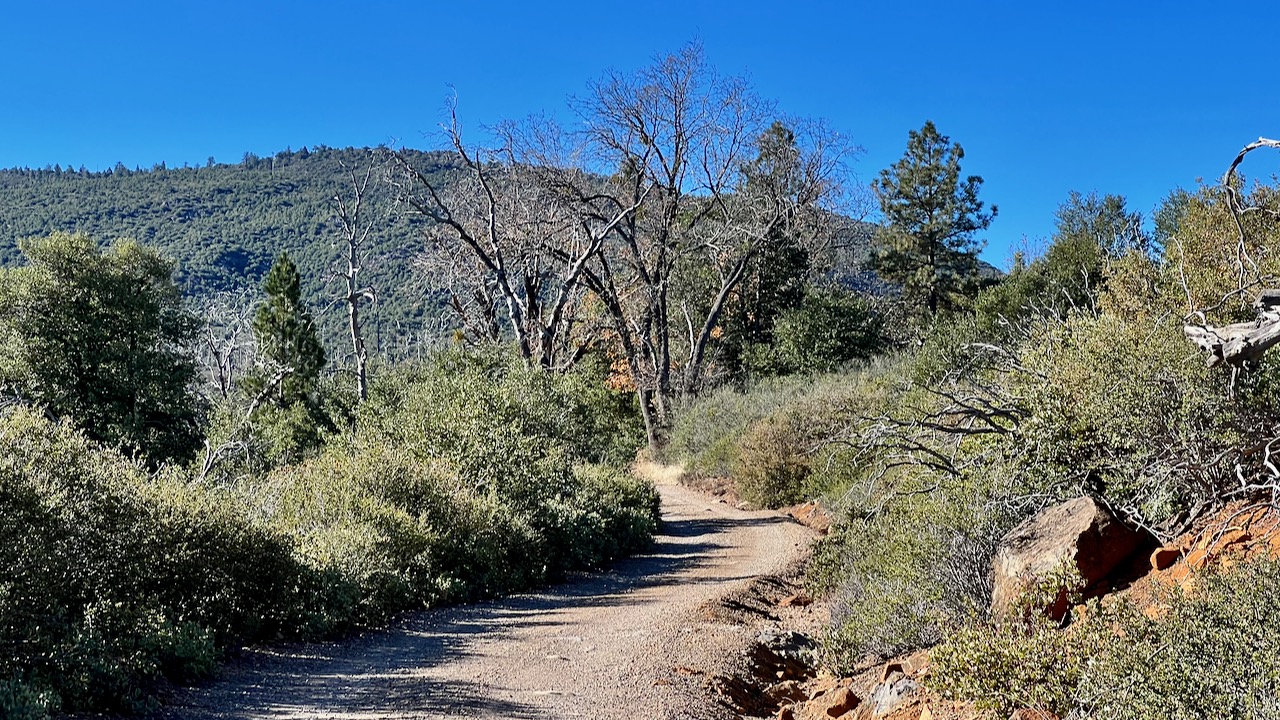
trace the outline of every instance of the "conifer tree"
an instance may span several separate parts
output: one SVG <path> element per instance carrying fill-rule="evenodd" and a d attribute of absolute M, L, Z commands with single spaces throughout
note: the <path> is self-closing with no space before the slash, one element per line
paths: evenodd
<path fill-rule="evenodd" d="M 960 162 L 965 156 L 961 145 L 940 134 L 931 120 L 918 131 L 910 131 L 907 151 L 898 162 L 883 171 L 873 185 L 886 223 L 876 237 L 873 261 L 876 270 L 884 279 L 901 284 L 908 301 L 922 303 L 931 316 L 942 307 L 953 304 L 956 297 L 977 286 L 977 253 L 982 245 L 972 236 L 990 225 L 997 212 L 995 205 L 986 213 L 978 196 L 983 180 L 980 176 L 969 176 L 961 181 Z"/>
<path fill-rule="evenodd" d="M 301 279 L 297 267 L 287 254 L 282 251 L 265 278 L 264 288 L 267 298 L 254 317 L 253 328 L 259 347 L 259 357 L 263 366 L 249 384 L 252 391 L 263 393 L 278 407 L 287 408 L 297 403 L 312 404 L 321 372 L 326 364 L 325 355 L 312 316 L 301 300 Z"/>

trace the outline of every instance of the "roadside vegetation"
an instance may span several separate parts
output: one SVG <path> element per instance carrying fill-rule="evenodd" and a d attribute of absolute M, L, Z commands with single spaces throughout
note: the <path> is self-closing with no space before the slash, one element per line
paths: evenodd
<path fill-rule="evenodd" d="M 1277 188 L 1240 181 L 1172 193 L 1148 221 L 1117 196 L 1072 193 L 1059 208 L 1056 234 L 1001 275 L 977 261 L 981 233 L 999 214 L 981 199 L 982 178 L 962 175 L 963 148 L 929 122 L 909 133 L 906 153 L 871 185 L 882 223 L 869 226 L 848 166 L 858 151 L 817 120 L 789 117 L 739 79 L 719 74 L 693 45 L 631 75 L 606 74 L 574 108 L 588 130 L 575 132 L 537 120 L 500 126 L 494 148 L 474 146 L 453 117 L 450 154 L 383 151 L 340 159 L 327 192 L 331 258 L 252 248 L 260 291 L 183 298 L 172 261 L 148 245 L 41 229 L 0 276 L 0 644 L 0 716 L 28 719 L 63 712 L 139 711 L 170 686 L 211 676 L 227 653 L 248 643 L 329 637 L 385 623 L 399 612 L 485 598 L 549 582 L 645 548 L 658 524 L 658 494 L 626 471 L 637 456 L 681 462 L 690 475 L 731 478 L 744 500 L 775 508 L 819 498 L 837 517 L 809 565 L 809 589 L 834 601 L 824 660 L 839 673 L 869 658 L 934 647 L 934 689 L 996 711 L 1032 706 L 1089 717 L 1203 717 L 1210 707 L 1241 717 L 1275 716 L 1275 565 L 1251 563 L 1168 602 L 1170 623 L 1126 607 L 1092 608 L 1068 633 L 1034 623 L 997 626 L 989 621 L 991 557 L 1000 538 L 1024 518 L 1062 499 L 1092 494 L 1124 520 L 1167 540 L 1230 500 L 1275 500 L 1280 478 L 1270 457 L 1280 426 L 1279 361 L 1261 352 L 1208 366 L 1183 329 L 1253 321 L 1259 292 L 1280 282 Z M 379 296 L 409 302 L 396 272 L 361 273 L 392 260 L 413 269 L 419 319 L 446 307 L 436 336 L 392 352 L 379 341 Z M 390 231 L 417 233 L 413 263 L 375 238 Z M 337 313 L 316 308 L 319 267 L 328 267 Z M 120 168 L 109 182 L 137 189 L 143 181 Z M 396 342 L 430 324 L 413 321 Z"/>
<path fill-rule="evenodd" d="M 948 697 L 975 702 L 1001 718 L 1017 707 L 1045 708 L 1065 717 L 1273 717 L 1277 707 L 1271 639 L 1276 629 L 1274 563 L 1259 561 L 1211 578 L 1190 595 L 1167 598 L 1168 616 L 1156 621 L 1127 604 L 1091 609 L 1066 632 L 1047 622 L 995 626 L 987 619 L 991 598 L 991 559 L 998 540 L 1019 522 L 1048 505 L 1085 493 L 1100 499 L 1122 519 L 1169 542 L 1207 513 L 1234 501 L 1273 502 L 1280 477 L 1267 458 L 1280 426 L 1280 374 L 1274 357 L 1257 352 L 1246 361 L 1207 367 L 1204 354 L 1185 336 L 1184 325 L 1218 327 L 1255 318 L 1254 300 L 1280 276 L 1276 259 L 1275 187 L 1233 185 L 1173 192 L 1147 224 L 1118 197 L 1072 194 L 1059 209 L 1056 235 L 1036 256 L 1018 255 L 1008 276 L 983 288 L 952 282 L 949 294 L 914 293 L 904 277 L 903 324 L 887 327 L 882 354 L 830 374 L 752 379 L 742 387 L 703 395 L 686 406 L 673 434 L 672 452 L 694 474 L 731 476 L 744 499 L 772 508 L 819 496 L 837 513 L 836 527 L 819 543 L 809 571 L 810 589 L 833 599 L 834 619 L 825 643 L 827 663 L 844 672 L 864 661 L 933 646 L 932 688 Z M 884 235 L 890 253 L 916 234 L 901 226 Z"/>

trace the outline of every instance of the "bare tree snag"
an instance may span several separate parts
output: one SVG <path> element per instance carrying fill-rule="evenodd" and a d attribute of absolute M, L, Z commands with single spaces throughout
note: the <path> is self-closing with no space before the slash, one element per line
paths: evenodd
<path fill-rule="evenodd" d="M 1183 327 L 1186 338 L 1206 353 L 1208 367 L 1224 365 L 1237 369 L 1258 361 L 1272 347 L 1280 343 L 1280 289 L 1263 289 L 1254 305 L 1258 315 L 1255 321 L 1216 327 L 1205 324 L 1198 325 L 1188 323 Z M 1237 289 L 1223 298 L 1219 305 L 1230 297 L 1241 294 L 1254 287 L 1276 281 L 1273 277 L 1265 276 L 1248 252 L 1249 243 L 1243 217 L 1252 213 L 1261 213 L 1280 219 L 1280 215 L 1273 209 L 1245 204 L 1238 187 L 1237 170 L 1247 155 L 1255 150 L 1263 148 L 1280 149 L 1280 140 L 1260 138 L 1242 149 L 1231 163 L 1221 182 L 1227 196 L 1228 204 L 1237 232 L 1236 270 L 1238 275 Z M 1192 314 L 1203 318 L 1205 311 Z"/>
<path fill-rule="evenodd" d="M 1189 340 L 1206 352 L 1208 367 L 1224 366 L 1239 367 L 1258 361 L 1266 351 L 1280 342 L 1280 290 L 1264 290 L 1255 305 L 1259 314 L 1256 321 L 1232 324 L 1217 328 L 1206 325 L 1184 325 L 1184 333 Z"/>
<path fill-rule="evenodd" d="M 372 288 L 360 285 L 359 276 L 363 268 L 363 260 L 371 234 L 380 220 L 385 219 L 370 211 L 369 184 L 375 173 L 383 163 L 372 152 L 362 172 L 342 164 L 349 183 L 347 194 L 338 193 L 329 201 L 340 224 L 343 244 L 341 257 L 337 262 L 334 271 L 336 278 L 342 280 L 344 291 L 340 299 L 347 311 L 349 336 L 352 344 L 352 353 L 358 401 L 362 403 L 368 399 L 368 354 L 364 339 L 360 312 L 362 303 L 374 301 L 376 297 Z"/>

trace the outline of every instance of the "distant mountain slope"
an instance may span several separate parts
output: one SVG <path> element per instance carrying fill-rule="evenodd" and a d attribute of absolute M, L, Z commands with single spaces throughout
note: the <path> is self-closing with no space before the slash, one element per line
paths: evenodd
<path fill-rule="evenodd" d="M 19 263 L 18 239 L 57 231 L 84 232 L 105 243 L 118 238 L 132 237 L 162 250 L 178 263 L 178 281 L 194 296 L 237 290 L 256 291 L 277 253 L 287 249 L 303 273 L 305 298 L 317 314 L 330 350 L 344 348 L 344 309 L 334 303 L 337 286 L 328 281 L 342 241 L 329 199 L 350 187 L 342 163 L 358 168 L 366 164 L 369 150 L 321 148 L 281 152 L 266 159 L 247 154 L 241 163 L 170 169 L 160 165 L 148 170 L 130 170 L 121 166 L 99 173 L 59 168 L 0 170 L 0 265 Z M 433 297 L 412 265 L 422 243 L 413 219 L 395 214 L 376 237 L 363 280 L 377 291 L 377 303 L 367 314 L 370 343 L 393 358 L 410 352 L 441 311 L 441 299 Z M 839 232 L 827 276 L 844 286 L 871 292 L 892 291 L 867 268 L 875 225 L 850 219 Z M 459 171 L 455 155 L 443 152 L 420 152 L 414 164 L 436 175 Z M 386 186 L 379 184 L 374 204 L 386 209 L 391 201 Z"/>
<path fill-rule="evenodd" d="M 129 170 L 121 166 L 101 174 L 57 168 L 38 170 L 0 170 L 0 264 L 19 263 L 18 239 L 57 231 L 86 232 L 103 243 L 128 236 L 160 249 L 178 262 L 178 279 L 188 292 L 197 296 L 225 290 L 256 289 L 277 254 L 286 249 L 295 259 L 304 277 L 306 299 L 315 310 L 332 347 L 341 332 L 344 311 L 332 303 L 337 285 L 327 282 L 342 239 L 328 200 L 350 184 L 340 163 L 358 168 L 368 161 L 366 149 L 304 149 L 261 159 L 248 154 L 239 164 L 214 164 L 198 168 Z M 363 280 L 377 290 L 378 302 L 370 313 L 370 331 L 386 352 L 410 342 L 440 305 L 427 296 L 411 265 L 421 241 L 408 218 L 396 217 L 376 237 Z M 453 168 L 450 153 L 422 153 L 420 166 L 444 173 Z M 379 186 L 375 202 L 387 206 L 386 188 Z"/>

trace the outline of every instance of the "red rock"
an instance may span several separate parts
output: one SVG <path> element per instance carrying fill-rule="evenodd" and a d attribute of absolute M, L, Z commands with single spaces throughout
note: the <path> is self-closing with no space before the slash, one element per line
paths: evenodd
<path fill-rule="evenodd" d="M 1248 531 L 1240 529 L 1236 529 L 1225 533 L 1213 544 L 1211 552 L 1220 552 L 1231 546 L 1247 543 L 1252 537 Z"/>
<path fill-rule="evenodd" d="M 862 701 L 847 687 L 841 687 L 822 697 L 822 701 L 825 706 L 825 715 L 832 718 L 838 718 L 855 709 Z"/>
<path fill-rule="evenodd" d="M 1023 522 L 1001 540 L 993 562 L 993 588 L 992 615 L 999 619 L 1007 618 L 1027 590 L 1065 567 L 1078 571 L 1086 588 L 1100 583 L 1146 539 L 1144 535 L 1125 526 L 1093 498 L 1080 497 L 1047 509 Z M 1065 600 L 1066 591 L 1085 588 L 1063 588 L 1053 608 L 1043 608 L 1058 620 L 1070 609 Z"/>
<path fill-rule="evenodd" d="M 881 671 L 879 681 L 882 683 L 887 681 L 896 673 L 904 676 L 906 673 L 903 663 L 896 661 L 891 661 L 884 666 Z"/>
<path fill-rule="evenodd" d="M 782 599 L 777 603 L 779 607 L 804 607 L 813 603 L 813 598 L 803 594 L 793 594 Z"/>
<path fill-rule="evenodd" d="M 1182 549 L 1176 546 L 1165 546 L 1155 550 L 1150 557 L 1150 563 L 1153 569 L 1157 571 L 1163 571 L 1174 565 L 1182 556 Z"/>
<path fill-rule="evenodd" d="M 1198 548 L 1189 553 L 1184 560 L 1186 566 L 1193 570 L 1202 570 L 1209 560 L 1209 552 L 1205 549 Z"/>

